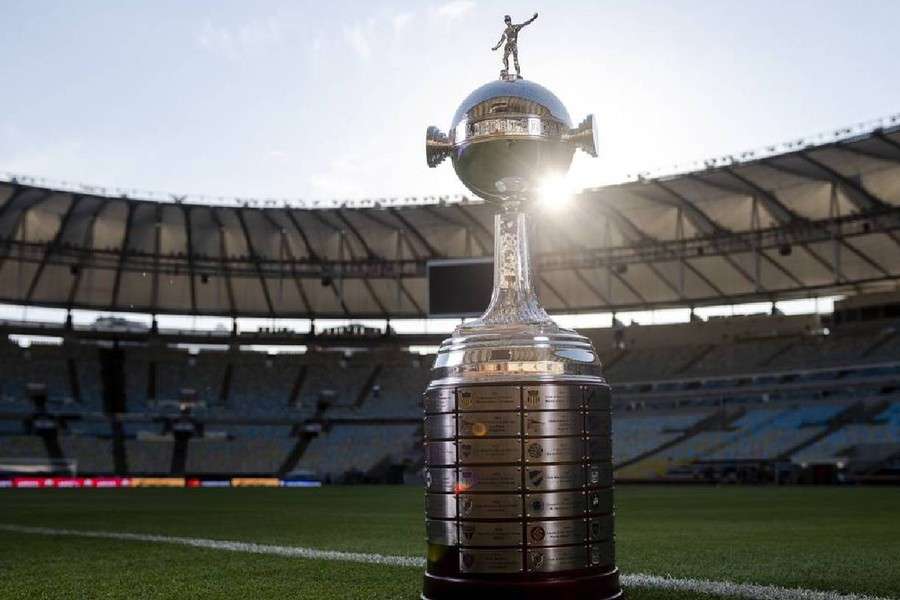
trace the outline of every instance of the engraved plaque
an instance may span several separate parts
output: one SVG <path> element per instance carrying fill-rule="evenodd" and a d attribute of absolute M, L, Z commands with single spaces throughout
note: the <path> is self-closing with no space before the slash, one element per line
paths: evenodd
<path fill-rule="evenodd" d="M 586 425 L 587 433 L 593 436 L 608 437 L 610 436 L 610 413 L 607 411 L 601 411 L 599 412 L 591 412 L 587 413 L 587 427 Z"/>
<path fill-rule="evenodd" d="M 609 565 L 613 565 L 615 561 L 615 552 L 613 539 L 609 539 L 598 543 L 591 544 L 589 551 L 589 558 L 591 566 Z"/>
<path fill-rule="evenodd" d="M 584 427 L 584 421 L 582 413 L 575 411 L 550 412 L 527 412 L 523 417 L 526 436 L 580 436 Z"/>
<path fill-rule="evenodd" d="M 610 410 L 610 388 L 605 385 L 600 386 L 587 386 L 585 390 L 585 404 L 587 409 L 592 410 Z"/>
<path fill-rule="evenodd" d="M 484 518 L 489 519 L 520 518 L 522 513 L 522 505 L 521 496 L 517 494 L 460 494 L 458 498 L 458 513 L 460 518 Z"/>
<path fill-rule="evenodd" d="M 543 466 L 529 465 L 525 470 L 525 482 L 527 490 L 546 490 L 544 491 L 571 489 L 581 489 L 584 484 L 584 467 L 580 463 L 570 465 L 549 465 Z"/>
<path fill-rule="evenodd" d="M 456 433 L 456 427 L 455 416 L 452 414 L 439 414 L 439 415 L 425 416 L 423 430 L 425 439 L 451 439 L 455 437 Z"/>
<path fill-rule="evenodd" d="M 452 465 L 456 464 L 456 446 L 455 442 L 425 442 L 425 462 L 429 465 Z"/>
<path fill-rule="evenodd" d="M 427 493 L 425 497 L 425 508 L 427 517 L 451 519 L 456 517 L 456 497 L 451 494 L 433 494 Z"/>
<path fill-rule="evenodd" d="M 518 410 L 520 406 L 519 397 L 519 388 L 515 386 L 473 386 L 460 388 L 457 392 L 457 410 L 462 411 Z"/>
<path fill-rule="evenodd" d="M 459 464 L 496 463 L 516 463 L 521 462 L 521 445 L 519 439 L 497 439 L 486 438 L 482 439 L 471 439 L 459 440 L 457 445 Z"/>
<path fill-rule="evenodd" d="M 485 413 L 467 413 L 458 415 L 458 429 L 460 437 L 507 436 L 519 436 L 521 428 L 520 416 L 517 412 Z"/>
<path fill-rule="evenodd" d="M 579 437 L 568 437 L 566 438 L 556 438 L 534 439 L 525 442 L 525 457 L 526 463 L 576 462 L 584 459 L 584 440 Z"/>
<path fill-rule="evenodd" d="M 480 522 L 460 521 L 458 539 L 461 546 L 516 546 L 522 544 L 522 527 L 520 521 L 510 522 Z"/>
<path fill-rule="evenodd" d="M 586 509 L 584 492 L 563 492 L 531 493 L 526 495 L 526 513 L 529 518 L 575 517 L 584 515 Z"/>
<path fill-rule="evenodd" d="M 464 573 L 512 573 L 522 571 L 522 551 L 518 549 L 484 549 L 470 550 L 460 550 L 459 563 L 460 571 Z"/>
<path fill-rule="evenodd" d="M 529 572 L 555 572 L 586 568 L 588 564 L 588 547 L 583 545 L 578 546 L 556 547 L 533 549 L 529 550 L 527 558 Z"/>
<path fill-rule="evenodd" d="M 589 537 L 591 541 L 611 540 L 613 536 L 613 515 L 607 515 L 605 516 L 593 517 L 589 519 L 588 528 Z"/>
<path fill-rule="evenodd" d="M 524 386 L 523 391 L 523 406 L 525 410 L 579 410 L 582 405 L 582 391 L 578 386 L 572 385 L 545 384 L 534 386 Z"/>
<path fill-rule="evenodd" d="M 460 467 L 458 473 L 459 487 L 461 491 L 496 492 L 509 491 L 519 491 L 521 487 L 521 467 Z"/>
<path fill-rule="evenodd" d="M 426 520 L 426 536 L 428 544 L 435 544 L 447 546 L 454 546 L 458 544 L 457 528 L 455 521 Z"/>
<path fill-rule="evenodd" d="M 614 506 L 612 489 L 609 488 L 605 489 L 593 490 L 587 493 L 587 508 L 588 512 L 594 514 L 598 513 L 603 514 L 608 514 L 613 512 Z"/>
<path fill-rule="evenodd" d="M 588 540 L 588 527 L 586 519 L 571 519 L 567 520 L 539 521 L 529 522 L 526 527 L 526 542 L 528 546 L 548 546 L 578 544 L 582 544 Z"/>
<path fill-rule="evenodd" d="M 589 438 L 587 443 L 588 449 L 588 456 L 591 461 L 608 462 L 611 460 L 611 441 L 609 435 L 601 437 L 596 436 Z"/>
<path fill-rule="evenodd" d="M 589 464 L 587 467 L 587 485 L 593 487 L 608 487 L 612 485 L 613 481 L 613 469 L 609 461 Z"/>
<path fill-rule="evenodd" d="M 437 388 L 426 392 L 424 398 L 424 408 L 426 413 L 441 413 L 452 412 L 454 409 L 454 390 L 451 388 Z"/>
<path fill-rule="evenodd" d="M 456 482 L 457 484 L 456 470 L 452 468 L 439 468 L 433 467 L 425 469 L 425 482 L 427 491 L 440 492 L 452 492 L 456 491 Z"/>

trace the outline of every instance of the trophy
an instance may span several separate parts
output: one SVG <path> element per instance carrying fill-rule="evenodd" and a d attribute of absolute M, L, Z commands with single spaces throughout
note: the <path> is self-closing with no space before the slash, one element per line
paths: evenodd
<path fill-rule="evenodd" d="M 601 374 L 601 364 L 588 338 L 557 326 L 540 305 L 534 288 L 528 241 L 528 209 L 543 180 L 565 175 L 577 148 L 597 156 L 592 116 L 574 128 L 564 104 L 549 90 L 520 76 L 514 38 L 517 73 L 512 76 L 506 67 L 498 80 L 479 87 L 460 104 L 447 135 L 433 126 L 426 132 L 426 160 L 433 168 L 449 157 L 459 178 L 476 196 L 496 205 L 494 244 L 494 287 L 489 306 L 480 318 L 460 325 L 440 346 L 424 398 L 424 428 L 427 558 L 422 597 L 427 600 L 466 599 L 618 599 L 622 594 L 614 558 L 613 507 L 609 388 Z M 523 27 L 507 21 L 506 39 Z"/>

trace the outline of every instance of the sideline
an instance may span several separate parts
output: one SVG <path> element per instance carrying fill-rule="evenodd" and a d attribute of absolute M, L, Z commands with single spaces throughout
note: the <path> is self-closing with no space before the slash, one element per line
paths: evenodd
<path fill-rule="evenodd" d="M 426 565 L 423 558 L 415 557 L 339 551 L 312 548 L 209 539 L 147 534 L 24 526 L 0 523 L 0 531 L 27 534 L 76 537 L 173 544 L 199 548 L 256 554 L 272 555 L 293 558 L 352 562 L 393 566 L 422 568 Z M 892 600 L 884 597 L 764 585 L 748 584 L 687 578 L 677 578 L 637 573 L 621 575 L 621 580 L 624 587 L 685 591 L 758 600 Z"/>

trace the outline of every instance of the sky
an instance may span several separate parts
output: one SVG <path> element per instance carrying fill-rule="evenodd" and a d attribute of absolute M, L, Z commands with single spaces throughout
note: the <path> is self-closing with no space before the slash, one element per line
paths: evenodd
<path fill-rule="evenodd" d="M 900 80 L 898 76 L 900 1 L 761 1 L 503 2 L 460 0 L 429 2 L 275 2 L 0 1 L 0 171 L 108 186 L 216 196 L 317 200 L 423 196 L 463 192 L 448 163 L 428 170 L 423 147 L 425 128 L 432 123 L 446 130 L 457 105 L 472 89 L 497 77 L 502 56 L 489 50 L 499 38 L 507 10 L 519 23 L 538 10 L 539 19 L 519 35 L 523 75 L 550 88 L 565 102 L 575 122 L 594 112 L 601 140 L 599 159 L 578 154 L 569 177 L 576 188 L 621 181 L 633 173 L 744 151 L 900 112 Z"/>

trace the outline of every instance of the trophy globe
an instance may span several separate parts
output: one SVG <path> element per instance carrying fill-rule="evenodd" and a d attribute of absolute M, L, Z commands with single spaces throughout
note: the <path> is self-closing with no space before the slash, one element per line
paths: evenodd
<path fill-rule="evenodd" d="M 461 324 L 439 348 L 424 401 L 427 561 L 422 597 L 429 600 L 456 598 L 462 593 L 493 600 L 555 598 L 598 600 L 622 596 L 614 556 L 610 394 L 590 339 L 558 326 L 543 309 L 535 292 L 528 238 L 528 209 L 543 180 L 565 175 L 578 148 L 596 157 L 593 117 L 589 116 L 574 128 L 564 104 L 549 89 L 520 77 L 516 44 L 518 29 L 507 16 L 505 66 L 499 80 L 482 85 L 462 101 L 446 134 L 432 126 L 426 132 L 426 161 L 433 168 L 449 157 L 459 178 L 473 194 L 496 206 L 494 244 L 494 287 L 489 305 L 480 318 Z M 516 76 L 508 73 L 509 54 L 515 58 Z"/>

